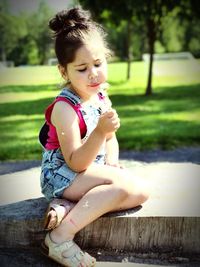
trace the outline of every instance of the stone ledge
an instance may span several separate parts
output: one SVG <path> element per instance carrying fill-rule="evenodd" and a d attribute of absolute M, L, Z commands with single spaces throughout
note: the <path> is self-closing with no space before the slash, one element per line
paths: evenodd
<path fill-rule="evenodd" d="M 138 217 L 141 206 L 125 212 L 118 212 L 104 215 L 86 227 L 77 234 L 76 240 L 82 248 L 91 248 L 116 249 L 124 251 L 131 251 L 143 253 L 150 252 L 157 252 L 164 253 L 174 251 L 181 255 L 188 254 L 200 254 L 200 217 L 162 217 L 146 216 Z M 12 204 L 0 206 L 0 248 L 21 248 L 23 247 L 30 248 L 39 247 L 46 233 L 42 228 L 43 224 L 43 216 L 48 204 L 44 197 L 40 198 L 22 201 Z"/>
<path fill-rule="evenodd" d="M 107 251 L 113 249 L 118 251 L 123 250 L 130 251 L 130 253 L 143 253 L 147 254 L 156 253 L 171 253 L 185 257 L 189 254 L 196 254 L 200 256 L 200 210 L 199 206 L 200 198 L 200 181 L 199 177 L 200 169 L 199 165 L 186 163 L 182 164 L 173 163 L 137 164 L 131 162 L 127 167 L 133 170 L 134 174 L 151 179 L 153 183 L 153 191 L 150 199 L 141 207 L 121 213 L 107 214 L 94 222 L 78 233 L 76 237 L 77 242 L 84 248 L 99 249 L 103 249 Z M 0 248 L 9 249 L 31 249 L 38 248 L 46 233 L 42 230 L 43 216 L 48 204 L 40 192 L 39 175 L 40 171 L 37 167 L 30 170 L 1 176 L 0 197 Z"/>

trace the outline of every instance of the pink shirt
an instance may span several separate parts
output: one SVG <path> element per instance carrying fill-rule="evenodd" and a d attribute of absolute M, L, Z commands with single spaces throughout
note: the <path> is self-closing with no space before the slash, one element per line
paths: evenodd
<path fill-rule="evenodd" d="M 87 131 L 87 126 L 86 124 L 82 113 L 81 110 L 83 111 L 80 98 L 72 93 L 71 92 L 69 93 L 73 95 L 68 96 L 60 94 L 53 102 L 53 103 L 48 106 L 45 111 L 45 117 L 46 121 L 42 128 L 40 132 L 39 137 L 40 142 L 45 149 L 48 150 L 53 150 L 59 148 L 60 146 L 57 134 L 56 129 L 51 122 L 51 116 L 53 108 L 56 102 L 63 101 L 69 104 L 75 111 L 79 119 L 79 125 L 80 133 L 82 140 L 85 136 Z M 100 101 L 104 100 L 104 96 L 100 93 L 98 93 Z"/>
<path fill-rule="evenodd" d="M 76 112 L 79 118 L 79 125 L 81 137 L 82 139 L 85 135 L 86 131 L 86 125 L 81 112 L 80 109 L 81 105 L 80 104 L 74 105 L 67 99 L 63 97 L 59 97 L 55 99 L 55 100 L 52 104 L 48 106 L 45 112 L 45 114 L 46 122 L 49 127 L 47 142 L 45 146 L 46 149 L 50 150 L 55 149 L 60 147 L 57 134 L 56 129 L 51 122 L 51 116 L 53 108 L 56 102 L 63 101 L 69 104 Z"/>

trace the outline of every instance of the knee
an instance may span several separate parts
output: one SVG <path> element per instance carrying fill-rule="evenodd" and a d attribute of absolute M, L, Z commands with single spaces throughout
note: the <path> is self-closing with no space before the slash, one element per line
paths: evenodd
<path fill-rule="evenodd" d="M 129 193 L 127 189 L 123 187 L 120 183 L 113 183 L 112 186 L 112 194 L 116 194 L 117 197 L 121 200 L 122 200 L 126 199 L 129 195 Z"/>
<path fill-rule="evenodd" d="M 129 176 L 125 179 L 124 180 L 124 184 L 126 184 L 127 192 L 129 195 L 129 199 L 130 199 L 135 203 L 133 204 L 139 205 L 147 201 L 149 198 L 151 194 L 151 185 L 149 181 L 141 177 L 136 176 L 132 177 L 133 176 Z"/>
<path fill-rule="evenodd" d="M 151 194 L 151 185 L 148 181 L 144 181 L 144 179 L 140 184 L 138 190 L 138 197 L 140 200 L 141 204 L 147 201 L 149 198 Z"/>
<path fill-rule="evenodd" d="M 148 190 L 142 190 L 139 195 L 139 197 L 141 204 L 145 202 L 149 199 L 150 195 L 150 191 Z"/>

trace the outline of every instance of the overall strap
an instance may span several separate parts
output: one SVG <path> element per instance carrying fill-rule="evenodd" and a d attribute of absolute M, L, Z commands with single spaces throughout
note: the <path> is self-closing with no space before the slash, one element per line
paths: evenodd
<path fill-rule="evenodd" d="M 80 103 L 76 103 L 76 105 L 74 102 L 70 97 L 66 96 L 62 97 L 64 96 L 58 96 L 55 101 L 55 103 L 59 101 L 63 101 L 67 103 L 73 108 L 77 115 L 79 119 L 79 125 L 81 136 L 82 139 L 85 135 L 87 131 L 87 127 L 85 123 L 85 121 L 82 114 L 81 109 L 82 107 Z"/>
<path fill-rule="evenodd" d="M 67 103 L 73 108 L 77 115 L 79 119 L 79 125 L 81 137 L 82 140 L 85 136 L 87 131 L 87 127 L 81 111 L 82 108 L 80 99 L 75 95 L 71 92 L 68 91 L 67 94 L 65 90 L 63 90 L 60 95 L 59 94 L 53 102 L 53 103 L 48 106 L 45 112 L 45 116 L 46 120 L 40 131 L 39 136 L 39 141 L 44 148 L 48 148 L 48 140 L 50 139 L 55 147 L 55 148 L 59 147 L 59 144 L 57 138 L 56 130 L 54 126 L 52 125 L 51 120 L 51 114 L 54 106 L 56 102 L 62 101 Z M 105 96 L 101 93 L 97 93 L 100 101 L 104 101 Z"/>
<path fill-rule="evenodd" d="M 52 125 L 51 120 L 51 115 L 53 108 L 56 102 L 63 101 L 69 104 L 75 111 L 79 119 L 79 125 L 81 137 L 81 139 L 85 137 L 87 131 L 87 127 L 83 118 L 83 116 L 81 110 L 81 105 L 78 103 L 75 104 L 71 99 L 65 96 L 58 96 L 53 102 L 53 103 L 48 106 L 45 112 L 45 118 L 46 120 L 39 133 L 39 141 L 43 148 L 51 149 L 52 147 L 54 148 L 58 148 L 59 146 L 58 138 L 57 137 L 56 128 Z M 49 146 L 49 142 L 51 143 Z M 51 148 L 48 147 L 50 146 Z"/>
<path fill-rule="evenodd" d="M 81 136 L 82 139 L 85 136 L 87 129 L 82 113 L 80 109 L 82 108 L 80 103 L 76 103 L 69 97 L 65 95 L 66 96 L 58 96 L 51 105 L 47 108 L 46 113 L 46 118 L 47 122 L 50 122 L 51 115 L 53 107 L 57 102 L 62 101 L 67 103 L 73 108 L 77 115 L 79 119 L 79 125 Z"/>

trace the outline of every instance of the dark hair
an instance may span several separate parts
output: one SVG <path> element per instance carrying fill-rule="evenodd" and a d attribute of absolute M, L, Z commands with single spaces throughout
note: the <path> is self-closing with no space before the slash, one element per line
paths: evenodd
<path fill-rule="evenodd" d="M 74 61 L 76 51 L 83 45 L 85 44 L 85 40 L 94 33 L 97 33 L 102 39 L 105 49 L 106 56 L 107 55 L 111 54 L 111 51 L 107 48 L 107 44 L 105 40 L 105 33 L 102 27 L 98 24 L 92 20 L 90 12 L 82 9 L 80 6 L 73 8 L 59 12 L 49 21 L 49 25 L 50 29 L 54 32 L 53 36 L 55 39 L 55 51 L 58 61 L 63 67 L 67 64 Z"/>

